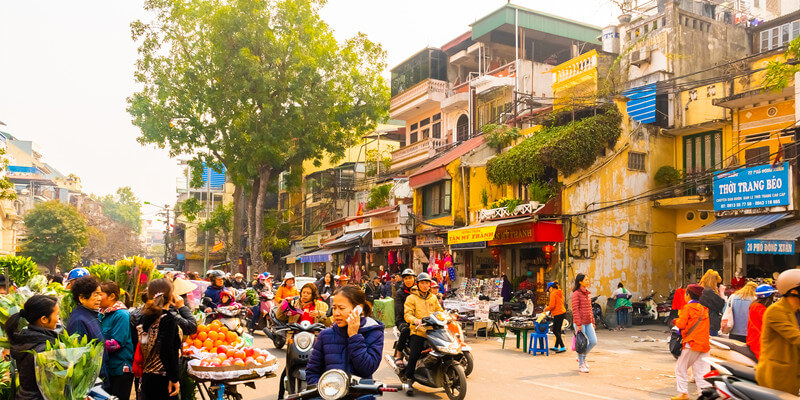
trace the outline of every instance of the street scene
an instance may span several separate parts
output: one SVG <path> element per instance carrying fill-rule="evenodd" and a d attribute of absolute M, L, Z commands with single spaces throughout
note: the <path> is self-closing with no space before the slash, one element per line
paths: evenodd
<path fill-rule="evenodd" d="M 0 198 L 0 400 L 261 400 L 413 398 L 426 399 L 800 399 L 800 205 L 798 150 L 800 136 L 800 0 L 574 0 L 546 3 L 518 0 L 407 1 L 309 0 L 135 0 L 121 3 L 90 0 L 83 2 L 6 3 L 0 10 Z"/>

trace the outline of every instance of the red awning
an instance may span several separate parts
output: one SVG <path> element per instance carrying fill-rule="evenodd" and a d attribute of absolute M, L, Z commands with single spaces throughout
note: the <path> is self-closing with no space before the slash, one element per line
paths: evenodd
<path fill-rule="evenodd" d="M 562 242 L 564 239 L 562 226 L 560 223 L 551 221 L 541 221 L 539 222 L 527 222 L 516 224 L 503 226 L 499 226 L 496 231 L 493 240 L 488 241 L 487 245 L 492 246 L 524 243 L 545 242 Z"/>

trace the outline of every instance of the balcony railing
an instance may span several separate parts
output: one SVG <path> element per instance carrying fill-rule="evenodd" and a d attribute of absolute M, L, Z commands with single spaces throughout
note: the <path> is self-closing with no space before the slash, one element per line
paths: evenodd
<path fill-rule="evenodd" d="M 579 83 L 581 77 L 588 75 L 598 67 L 598 55 L 596 50 L 592 50 L 561 64 L 551 69 L 550 72 L 553 73 L 553 89 L 557 90 L 571 81 L 577 81 L 574 83 Z"/>
<path fill-rule="evenodd" d="M 444 99 L 447 92 L 447 82 L 433 79 L 427 79 L 393 97 L 390 102 L 390 109 L 392 113 L 399 111 L 411 103 L 420 100 L 430 100 L 438 102 Z"/>
<path fill-rule="evenodd" d="M 508 207 L 504 207 L 489 209 L 481 209 L 479 212 L 478 219 L 482 221 L 517 216 L 531 215 L 540 209 L 543 205 L 535 201 L 534 201 L 516 206 L 512 211 L 508 211 Z"/>
<path fill-rule="evenodd" d="M 392 152 L 392 168 L 397 169 L 403 167 L 404 164 L 416 161 L 416 159 L 423 159 L 431 157 L 436 154 L 436 149 L 445 145 L 446 144 L 446 140 L 442 138 L 427 138 L 399 149 Z"/>

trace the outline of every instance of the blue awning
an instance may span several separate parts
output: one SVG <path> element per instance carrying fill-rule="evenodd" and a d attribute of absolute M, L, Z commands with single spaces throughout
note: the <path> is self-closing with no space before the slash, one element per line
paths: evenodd
<path fill-rule="evenodd" d="M 630 99 L 627 103 L 627 112 L 633 120 L 643 123 L 655 123 L 656 107 L 656 84 L 655 83 L 623 91 L 623 95 Z"/>
<path fill-rule="evenodd" d="M 341 246 L 358 244 L 360 240 L 370 233 L 370 231 L 362 231 L 360 232 L 348 233 L 330 242 L 324 244 L 326 247 Z"/>
<path fill-rule="evenodd" d="M 300 256 L 300 261 L 303 263 L 310 262 L 308 263 L 321 262 L 328 262 L 332 261 L 331 255 L 351 249 L 353 247 L 342 247 L 344 248 L 324 249 L 320 250 Z"/>
<path fill-rule="evenodd" d="M 783 218 L 786 218 L 790 214 L 778 214 L 756 215 L 726 218 L 719 219 L 699 229 L 686 233 L 677 235 L 678 239 L 700 238 L 707 236 L 751 232 L 759 228 L 766 226 Z"/>

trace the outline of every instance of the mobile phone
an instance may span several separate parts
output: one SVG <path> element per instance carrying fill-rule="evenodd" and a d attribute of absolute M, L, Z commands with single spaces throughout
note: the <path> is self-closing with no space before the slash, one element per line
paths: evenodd
<path fill-rule="evenodd" d="M 362 316 L 363 308 L 361 305 L 358 305 L 352 310 L 358 314 L 356 315 Z"/>

